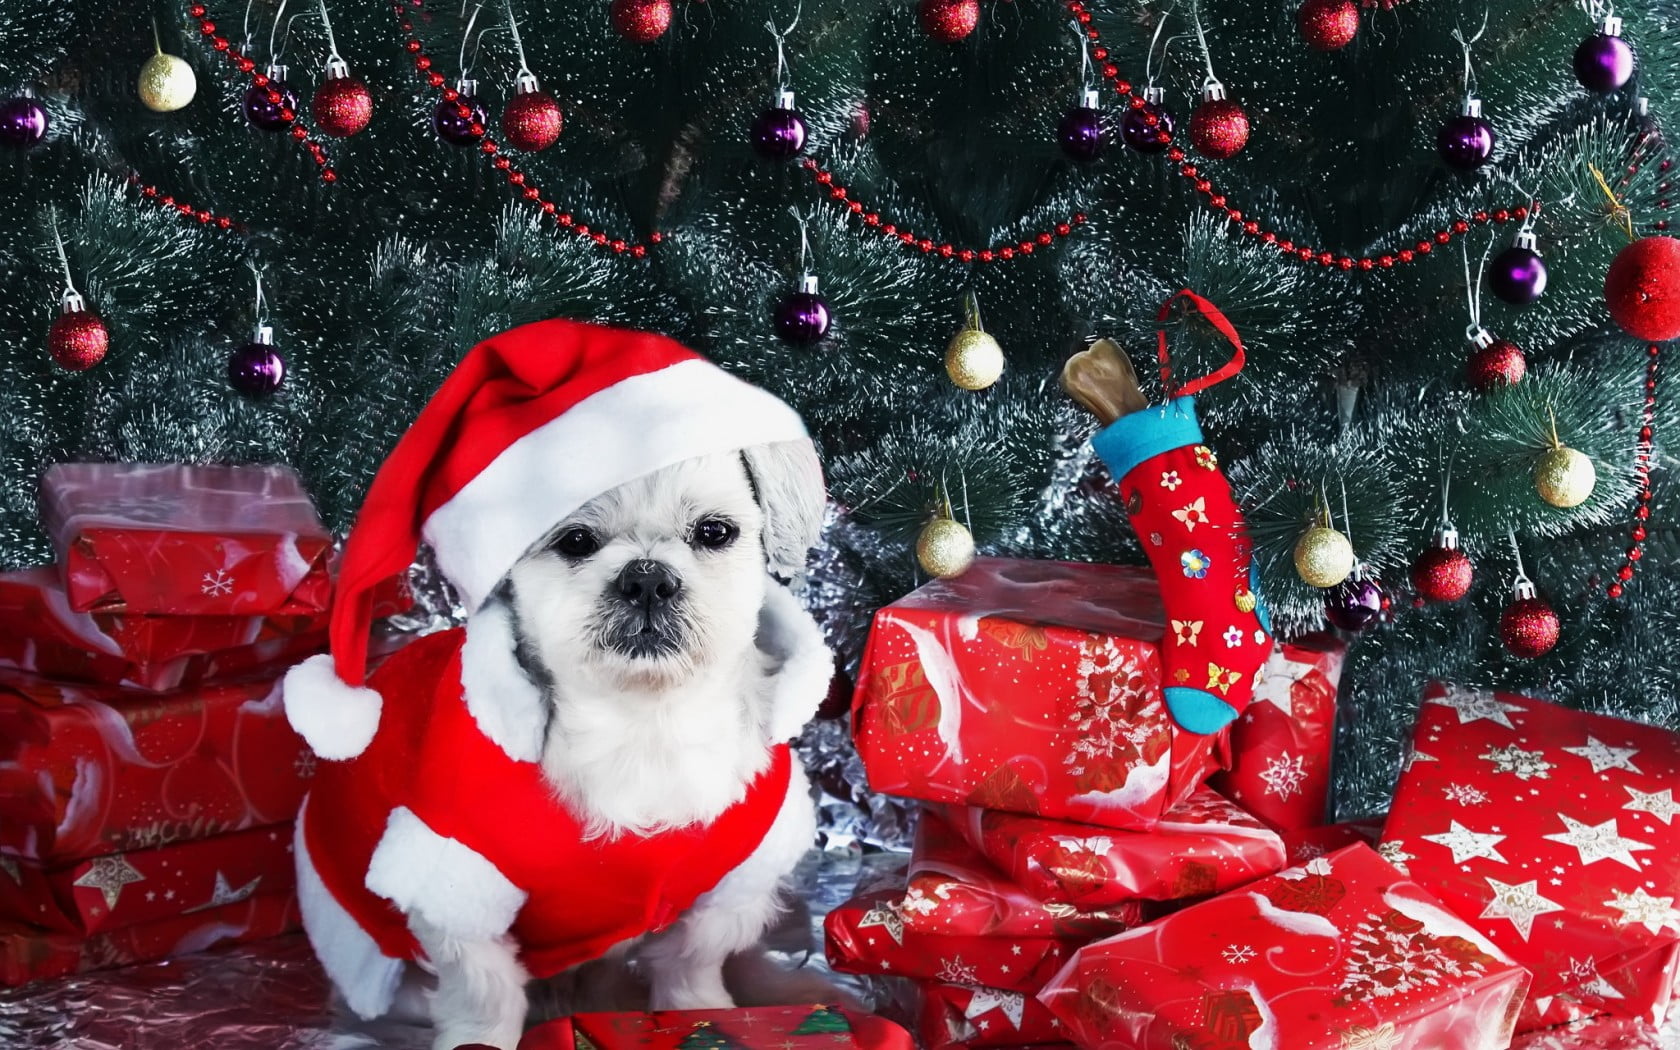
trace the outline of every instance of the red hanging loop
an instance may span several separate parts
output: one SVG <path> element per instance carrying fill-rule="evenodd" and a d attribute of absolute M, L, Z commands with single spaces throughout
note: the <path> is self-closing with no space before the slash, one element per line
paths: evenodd
<path fill-rule="evenodd" d="M 1204 376 L 1194 379 L 1175 389 L 1172 382 L 1166 330 L 1158 328 L 1158 357 L 1163 385 L 1171 398 L 1196 394 L 1238 374 L 1245 364 L 1245 352 L 1240 338 L 1234 326 L 1213 303 L 1188 289 L 1184 289 L 1172 296 L 1162 305 L 1157 317 L 1158 323 L 1166 320 L 1174 303 L 1180 299 L 1186 299 L 1233 347 L 1233 354 L 1223 365 Z"/>

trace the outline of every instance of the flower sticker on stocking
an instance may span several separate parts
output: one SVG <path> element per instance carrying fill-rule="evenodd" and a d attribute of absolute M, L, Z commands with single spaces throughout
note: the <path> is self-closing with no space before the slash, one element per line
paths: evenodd
<path fill-rule="evenodd" d="M 1241 672 L 1222 668 L 1210 662 L 1208 666 L 1208 677 L 1207 690 L 1216 690 L 1227 695 L 1231 687 L 1241 681 L 1244 677 Z"/>
<path fill-rule="evenodd" d="M 1163 471 L 1160 480 L 1160 485 L 1170 492 L 1175 490 L 1183 483 L 1178 471 L 1174 470 Z"/>
<path fill-rule="evenodd" d="M 1209 520 L 1205 510 L 1205 497 L 1199 497 L 1179 510 L 1172 511 L 1174 518 L 1183 524 L 1188 532 L 1192 532 L 1198 524 L 1206 524 Z"/>
<path fill-rule="evenodd" d="M 1218 460 L 1214 452 L 1207 445 L 1196 445 L 1193 451 L 1196 464 L 1200 467 L 1207 470 L 1218 470 Z"/>
<path fill-rule="evenodd" d="M 1201 579 L 1205 577 L 1212 561 L 1199 549 L 1191 549 L 1181 553 L 1181 565 L 1183 573 L 1186 578 Z"/>

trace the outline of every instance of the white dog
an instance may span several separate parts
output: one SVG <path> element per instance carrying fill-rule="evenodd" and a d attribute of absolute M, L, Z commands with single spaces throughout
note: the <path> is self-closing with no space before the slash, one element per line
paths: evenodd
<path fill-rule="evenodd" d="M 323 765 L 299 821 L 296 841 L 303 919 L 313 946 L 348 1006 L 365 1018 L 424 1002 L 436 1027 L 436 1050 L 472 1043 L 513 1049 L 527 1020 L 527 982 L 605 959 L 646 980 L 652 1009 L 725 1008 L 737 1002 L 812 1001 L 833 992 L 807 975 L 781 973 L 753 953 L 781 908 L 785 880 L 814 840 L 814 812 L 805 775 L 786 747 L 826 693 L 833 661 L 815 624 L 772 573 L 800 572 L 820 527 L 825 495 L 810 442 L 777 440 L 676 462 L 597 494 L 556 521 L 482 596 L 464 628 L 415 641 L 374 677 L 376 729 Z M 318 719 L 334 717 L 293 698 L 345 688 L 327 657 L 294 668 L 286 683 L 288 712 L 307 738 L 331 741 Z M 753 986 L 734 997 L 724 983 L 727 963 Z"/>

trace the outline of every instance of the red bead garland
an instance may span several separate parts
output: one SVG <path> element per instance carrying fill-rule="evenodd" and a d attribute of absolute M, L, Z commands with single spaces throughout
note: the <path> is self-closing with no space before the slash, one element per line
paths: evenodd
<path fill-rule="evenodd" d="M 129 183 L 138 189 L 143 199 L 174 211 L 184 218 L 195 219 L 200 225 L 213 226 L 225 230 L 244 229 L 226 216 L 218 216 L 207 209 L 196 208 L 189 204 L 163 192 L 156 186 L 145 183 L 136 175 L 131 174 L 128 179 Z"/>
<path fill-rule="evenodd" d="M 186 11 L 197 23 L 201 35 L 211 39 L 213 48 L 222 54 L 239 72 L 250 76 L 250 82 L 257 87 L 267 87 L 269 80 L 265 74 L 254 73 L 256 62 L 245 55 L 225 37 L 217 34 L 217 24 L 209 18 L 206 6 L 200 3 L 191 3 Z M 302 123 L 295 111 L 288 109 L 283 111 L 284 123 L 290 125 L 289 135 L 300 145 L 316 164 L 321 181 L 330 185 L 337 181 L 337 174 L 328 163 L 324 145 L 310 136 L 309 129 Z M 271 99 L 278 102 L 278 92 L 270 92 Z"/>
<path fill-rule="evenodd" d="M 866 210 L 866 205 L 852 198 L 850 190 L 834 181 L 834 175 L 813 159 L 807 158 L 800 164 L 820 187 L 824 187 L 830 199 L 844 203 L 851 214 L 859 216 L 865 227 L 897 239 L 907 246 L 915 247 L 925 254 L 936 254 L 966 263 L 975 262 L 987 263 L 1010 260 L 1019 255 L 1032 255 L 1037 248 L 1051 246 L 1056 239 L 1069 236 L 1075 227 L 1087 222 L 1086 213 L 1077 212 L 1049 229 L 1025 236 L 1018 242 L 1001 243 L 984 249 L 961 248 L 948 242 L 938 242 L 883 220 L 877 211 Z"/>
<path fill-rule="evenodd" d="M 526 173 L 519 170 L 494 139 L 486 133 L 479 140 L 477 148 L 482 155 L 491 159 L 492 168 L 503 175 L 511 188 L 517 190 L 520 198 L 533 204 L 546 215 L 553 217 L 559 226 L 617 254 L 626 254 L 639 259 L 647 256 L 650 244 L 659 244 L 664 237 L 657 231 L 649 235 L 647 244 L 616 238 L 578 222 L 569 212 L 563 212 L 555 201 L 546 198 Z M 408 6 L 419 10 L 424 0 L 394 0 L 393 9 L 405 38 L 404 50 L 413 57 L 413 66 L 418 76 L 433 88 L 439 88 L 442 99 L 452 100 L 458 97 L 454 89 L 445 87 L 445 78 L 433 68 L 435 62 L 424 53 L 422 42 L 414 35 L 414 24 L 407 11 Z"/>
<path fill-rule="evenodd" d="M 1648 359 L 1641 424 L 1636 447 L 1635 473 L 1640 485 L 1634 515 L 1635 521 L 1630 533 L 1630 543 L 1624 562 L 1616 572 L 1616 580 L 1607 587 L 1606 592 L 1611 599 L 1620 599 L 1624 593 L 1624 584 L 1632 579 L 1636 562 L 1643 558 L 1643 545 L 1648 533 L 1647 525 L 1652 497 L 1650 482 L 1651 458 L 1653 447 L 1656 393 L 1662 346 L 1653 342 L 1647 346 Z"/>

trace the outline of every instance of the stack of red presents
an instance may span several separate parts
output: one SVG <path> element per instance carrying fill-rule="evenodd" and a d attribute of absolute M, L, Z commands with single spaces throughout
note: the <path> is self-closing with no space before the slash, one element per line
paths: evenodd
<path fill-rule="evenodd" d="M 0 574 L 0 986 L 162 957 L 296 929 L 291 825 L 314 768 L 314 757 L 285 721 L 280 698 L 280 678 L 293 663 L 325 648 L 333 542 L 295 475 L 286 468 L 64 464 L 48 469 L 42 487 L 42 520 L 59 556 L 55 566 Z M 393 612 L 399 599 L 394 587 L 383 611 Z"/>
<path fill-rule="evenodd" d="M 1659 729 L 1491 691 L 1430 686 L 1388 822 L 1324 826 L 1342 644 L 1323 634 L 1278 646 L 1257 678 L 1254 701 L 1228 732 L 1205 738 L 1175 728 L 1162 701 L 1158 644 L 1167 625 L 1148 570 L 985 559 L 960 578 L 935 582 L 877 613 L 859 681 L 852 728 L 873 788 L 925 802 L 909 871 L 859 894 L 827 918 L 827 952 L 836 970 L 915 979 L 918 1035 L 928 1048 L 1074 1044 L 1094 1050 L 1401 1050 L 1495 1050 L 1518 1034 L 1596 1016 L 1660 1023 L 1680 976 L 1680 737 Z"/>

